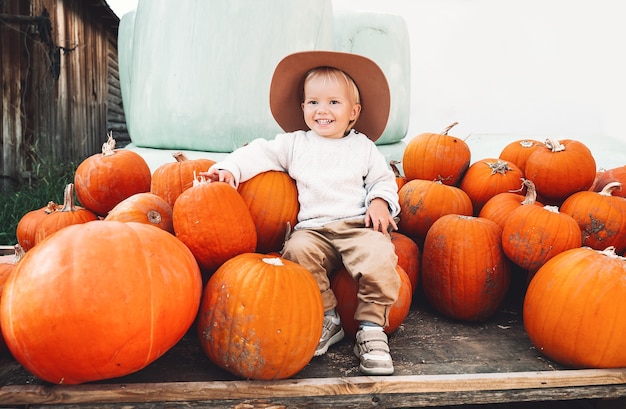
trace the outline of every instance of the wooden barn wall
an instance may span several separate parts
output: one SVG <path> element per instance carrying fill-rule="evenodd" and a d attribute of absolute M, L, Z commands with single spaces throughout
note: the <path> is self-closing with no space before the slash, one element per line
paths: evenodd
<path fill-rule="evenodd" d="M 3 177 L 17 180 L 33 171 L 41 162 L 78 163 L 88 156 L 100 151 L 110 129 L 123 141 L 127 136 L 122 104 L 117 63 L 117 21 L 101 18 L 107 10 L 102 1 L 68 0 L 0 0 L 0 60 L 3 92 L 0 164 Z M 43 17 L 49 12 L 49 26 Z"/>

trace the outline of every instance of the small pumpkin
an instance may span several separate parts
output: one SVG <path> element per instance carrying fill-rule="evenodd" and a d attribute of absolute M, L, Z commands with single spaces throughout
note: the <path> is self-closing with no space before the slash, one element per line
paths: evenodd
<path fill-rule="evenodd" d="M 98 216 L 89 210 L 75 205 L 74 198 L 74 185 L 70 183 L 66 185 L 64 192 L 64 201 L 63 206 L 52 211 L 40 219 L 35 228 L 35 246 L 47 237 L 61 229 L 70 225 L 84 223 L 91 221 L 98 220 Z"/>
<path fill-rule="evenodd" d="M 277 252 L 281 250 L 288 230 L 291 226 L 295 226 L 299 210 L 298 191 L 294 180 L 286 172 L 268 171 L 259 174 L 248 180 L 239 184 L 238 190 L 249 210 L 255 225 L 257 234 L 257 243 L 256 252 L 261 253 Z"/>
<path fill-rule="evenodd" d="M 532 204 L 525 204 L 511 212 L 502 229 L 502 246 L 507 257 L 520 267 L 528 271 L 532 274 L 551 258 L 562 252 L 582 245 L 582 234 L 577 222 L 568 214 L 560 212 L 558 207 L 547 205 L 543 207 L 539 207 Z"/>
<path fill-rule="evenodd" d="M 238 191 L 225 182 L 211 182 L 197 179 L 192 187 L 183 191 L 176 201 L 173 210 L 173 223 L 175 235 L 188 246 L 198 262 L 206 278 L 212 274 L 225 262 L 236 255 L 254 252 L 257 245 L 257 237 L 256 228 L 248 207 Z"/>
<path fill-rule="evenodd" d="M 341 318 L 343 329 L 351 338 L 355 337 L 360 324 L 354 317 L 358 304 L 358 284 L 352 277 L 344 267 L 343 267 L 332 276 L 331 284 L 331 288 L 337 300 L 336 310 Z M 413 289 L 410 279 L 402 267 L 397 264 L 396 271 L 400 277 L 401 283 L 397 301 L 388 309 L 388 325 L 383 329 L 388 335 L 397 330 L 406 318 L 409 312 L 412 303 Z"/>
<path fill-rule="evenodd" d="M 466 142 L 461 139 L 447 134 L 451 128 L 459 123 L 455 121 L 441 133 L 421 133 L 409 141 L 403 153 L 402 165 L 407 180 L 420 179 L 432 181 L 439 181 L 444 184 L 453 186 L 458 184 L 470 164 L 471 154 L 469 147 Z"/>
<path fill-rule="evenodd" d="M 190 159 L 182 152 L 175 152 L 171 155 L 175 158 L 175 162 L 162 164 L 153 172 L 151 180 L 150 192 L 162 198 L 168 203 L 170 207 L 174 206 L 175 201 L 180 194 L 185 190 L 192 187 L 194 178 L 197 173 L 208 170 L 216 162 L 206 158 Z"/>
<path fill-rule="evenodd" d="M 37 223 L 45 216 L 63 207 L 50 200 L 47 205 L 41 208 L 29 211 L 21 217 L 16 228 L 16 234 L 17 240 L 23 250 L 26 251 L 30 250 L 35 244 L 35 238 Z"/>
<path fill-rule="evenodd" d="M 174 233 L 172 216 L 173 211 L 169 204 L 161 197 L 153 193 L 145 192 L 135 194 L 125 199 L 116 205 L 107 215 L 104 220 L 107 221 L 138 222 L 153 225 L 173 234 Z"/>
<path fill-rule="evenodd" d="M 498 159 L 488 158 L 476 162 L 471 165 L 463 177 L 459 186 L 471 199 L 473 207 L 474 215 L 478 215 L 484 204 L 496 194 L 518 189 L 523 178 L 523 174 L 519 168 L 512 163 Z"/>
<path fill-rule="evenodd" d="M 75 384 L 124 376 L 142 369 L 161 356 L 177 343 L 189 329 L 196 316 L 202 291 L 202 283 L 198 265 L 188 248 L 172 235 L 156 227 L 138 223 L 92 221 L 65 227 L 27 252 L 5 284 L 0 303 L 0 320 L 5 340 L 14 358 L 31 373 L 41 379 L 56 384 Z"/>
<path fill-rule="evenodd" d="M 499 159 L 515 164 L 523 174 L 525 171 L 525 167 L 527 159 L 535 150 L 543 145 L 543 143 L 539 141 L 531 139 L 520 139 L 506 145 L 502 150 L 499 156 Z"/>
<path fill-rule="evenodd" d="M 502 250 L 500 227 L 493 221 L 484 218 L 451 214 L 443 216 L 433 224 L 426 237 L 423 249 L 421 278 L 425 298 L 437 311 L 450 318 L 468 322 L 482 321 L 494 315 L 505 298 L 511 282 L 511 267 Z"/>
<path fill-rule="evenodd" d="M 298 264 L 282 258 L 255 253 L 246 253 L 234 257 L 224 263 L 210 278 L 204 290 L 197 326 L 201 347 L 210 360 L 220 367 L 244 379 L 267 380 L 289 378 L 306 366 L 313 356 L 321 335 L 324 313 L 321 294 L 317 283 L 310 272 Z"/>
<path fill-rule="evenodd" d="M 566 139 L 565 140 L 547 139 L 543 147 L 537 148 L 527 159 L 525 167 L 525 177 L 534 182 L 538 195 L 546 203 L 559 206 L 567 197 L 576 192 L 590 189 L 596 177 L 596 162 L 588 147 L 579 141 Z"/>
<path fill-rule="evenodd" d="M 626 366 L 626 282 L 626 259 L 615 254 L 614 249 L 610 247 L 602 251 L 595 250 L 587 247 L 581 247 L 562 252 L 545 263 L 532 278 L 525 295 L 523 307 L 523 320 L 526 331 L 537 350 L 557 363 L 574 368 L 620 368 Z"/>
<path fill-rule="evenodd" d="M 608 247 L 614 247 L 616 252 L 620 254 L 626 251 L 626 198 L 611 195 L 622 187 L 620 182 L 609 182 L 600 192 L 586 191 L 577 192 L 567 198 L 560 207 L 561 212 L 570 215 L 578 224 L 582 233 L 582 245 L 598 250 L 603 250 Z"/>
<path fill-rule="evenodd" d="M 151 181 L 151 171 L 146 161 L 137 153 L 131 150 L 121 149 L 115 149 L 115 141 L 110 133 L 107 142 L 103 143 L 102 152 L 90 156 L 81 162 L 75 171 L 74 180 L 76 195 L 81 205 L 98 215 L 104 217 L 118 203 L 136 193 L 149 192 Z"/>
<path fill-rule="evenodd" d="M 446 214 L 473 215 L 473 209 L 471 199 L 462 189 L 454 186 L 447 185 L 440 181 L 414 179 L 407 182 L 398 193 L 401 210 L 399 216 L 400 220 L 398 224 L 399 232 L 411 237 L 418 245 L 422 244 L 429 229 L 436 220 Z"/>

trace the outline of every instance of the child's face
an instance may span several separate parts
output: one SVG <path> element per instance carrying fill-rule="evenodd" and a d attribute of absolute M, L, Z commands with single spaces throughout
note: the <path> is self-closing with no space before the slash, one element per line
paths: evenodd
<path fill-rule="evenodd" d="M 349 87 L 345 82 L 333 77 L 316 76 L 307 80 L 304 86 L 304 101 L 302 106 L 305 122 L 310 129 L 314 131 L 319 135 L 324 137 L 338 139 L 344 137 L 345 132 L 351 121 L 356 120 L 361 109 L 361 105 L 356 102 L 349 92 Z"/>

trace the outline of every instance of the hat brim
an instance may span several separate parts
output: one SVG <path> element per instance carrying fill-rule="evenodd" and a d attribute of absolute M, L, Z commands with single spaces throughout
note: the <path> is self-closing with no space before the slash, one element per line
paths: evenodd
<path fill-rule="evenodd" d="M 290 54 L 278 63 L 273 75 L 270 87 L 270 109 L 276 121 L 285 132 L 291 132 L 310 129 L 305 123 L 301 105 L 303 98 L 303 83 L 306 73 L 315 67 L 332 67 L 342 70 L 354 80 L 359 90 L 361 102 L 361 112 L 354 128 L 374 141 L 378 140 L 384 131 L 389 117 L 390 105 L 390 93 L 387 80 L 383 72 L 377 64 L 370 59 L 360 55 L 348 53 L 331 51 L 307 51 Z"/>

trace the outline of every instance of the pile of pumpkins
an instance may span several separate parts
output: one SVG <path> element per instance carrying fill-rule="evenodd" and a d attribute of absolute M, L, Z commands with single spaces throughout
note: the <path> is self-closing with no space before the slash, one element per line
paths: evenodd
<path fill-rule="evenodd" d="M 207 182 L 197 175 L 215 163 L 209 159 L 188 159 L 180 153 L 152 173 L 143 158 L 134 152 L 116 148 L 111 135 L 100 153 L 89 157 L 76 168 L 74 182 L 66 187 L 63 204 L 50 203 L 23 216 L 16 228 L 21 257 L 8 264 L 11 272 L 0 276 L 6 279 L 0 302 L 0 324 L 7 349 L 29 371 L 47 382 L 74 384 L 123 376 L 147 367 L 171 348 L 194 326 L 205 354 L 217 365 L 244 379 L 283 379 L 298 373 L 312 358 L 323 326 L 320 290 L 306 269 L 279 256 L 283 241 L 296 221 L 299 208 L 295 183 L 286 173 L 272 171 L 257 175 L 235 189 L 222 182 Z M 403 176 L 394 163 L 401 207 L 399 231 L 390 233 L 398 256 L 397 271 L 403 283 L 399 298 L 390 311 L 388 334 L 397 329 L 407 315 L 419 281 L 427 301 L 441 314 L 460 321 L 485 321 L 498 310 L 509 289 L 512 273 L 529 275 L 524 306 L 524 324 L 533 343 L 552 360 L 574 367 L 626 367 L 626 321 L 622 318 L 625 298 L 626 200 L 620 186 L 626 182 L 626 167 L 599 172 L 590 151 L 577 140 L 519 141 L 506 146 L 499 158 L 480 159 L 470 166 L 470 151 L 465 141 L 447 134 L 454 124 L 443 132 L 419 134 L 408 143 L 402 159 Z M 357 284 L 343 269 L 333 274 L 332 285 L 346 332 L 354 336 Z"/>

